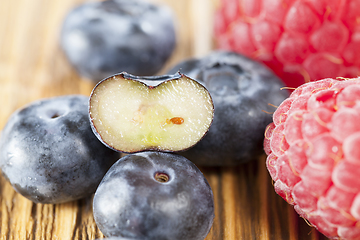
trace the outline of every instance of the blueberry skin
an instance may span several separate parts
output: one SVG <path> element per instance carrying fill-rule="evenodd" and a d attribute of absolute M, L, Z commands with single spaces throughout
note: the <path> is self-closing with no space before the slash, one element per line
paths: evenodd
<path fill-rule="evenodd" d="M 94 193 L 103 176 L 113 163 L 121 157 L 118 153 L 104 146 L 92 133 L 88 117 L 88 97 L 79 95 L 67 95 L 62 97 L 49 98 L 36 101 L 13 113 L 2 131 L 0 139 L 0 167 L 3 174 L 9 181 L 16 191 L 36 203 L 62 203 L 86 197 Z"/>
<path fill-rule="evenodd" d="M 205 239 L 212 225 L 214 217 L 214 210 L 213 193 L 207 181 L 201 172 L 192 162 L 181 156 L 169 153 L 157 152 L 143 152 L 127 155 L 122 158 L 112 166 L 100 184 L 95 194 L 93 202 L 93 210 L 95 222 L 104 235 L 108 237 L 120 237 L 153 240 L 185 240 Z M 170 179 L 166 182 L 158 182 L 155 178 L 156 173 L 165 173 Z"/>
<path fill-rule="evenodd" d="M 263 111 L 273 112 L 277 109 L 269 104 L 279 105 L 290 93 L 286 90 L 279 90 L 285 84 L 267 68 L 259 63 L 233 52 L 221 51 L 214 51 L 202 58 L 185 60 L 174 67 L 168 72 L 171 73 L 181 70 L 181 72 L 197 80 L 205 86 L 209 91 L 213 99 L 215 109 L 213 122 L 206 136 L 197 144 L 192 148 L 186 151 L 179 153 L 200 166 L 228 166 L 241 164 L 258 158 L 263 152 L 263 143 L 265 128 L 272 120 L 272 115 Z"/>
<path fill-rule="evenodd" d="M 171 9 L 164 5 L 156 5 L 140 0 L 107 0 L 102 2 L 97 1 L 87 2 L 78 6 L 68 13 L 64 21 L 61 32 L 60 43 L 69 61 L 77 70 L 81 75 L 90 79 L 96 82 L 104 78 L 119 72 L 125 71 L 135 75 L 143 76 L 156 74 L 163 66 L 174 50 L 176 43 L 175 22 Z"/>

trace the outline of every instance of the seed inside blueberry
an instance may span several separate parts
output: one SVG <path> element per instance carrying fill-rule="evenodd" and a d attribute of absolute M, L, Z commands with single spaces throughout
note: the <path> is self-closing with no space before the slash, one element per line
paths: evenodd
<path fill-rule="evenodd" d="M 60 114 L 56 113 L 55 113 L 50 117 L 53 119 L 60 117 Z"/>

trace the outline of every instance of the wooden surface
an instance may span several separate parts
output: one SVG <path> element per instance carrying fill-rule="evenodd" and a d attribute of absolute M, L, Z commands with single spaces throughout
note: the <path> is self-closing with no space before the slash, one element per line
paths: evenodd
<path fill-rule="evenodd" d="M 58 45 L 59 30 L 63 17 L 69 9 L 83 0 L 0 0 L 0 130 L 11 113 L 25 104 L 40 98 L 76 93 L 88 95 L 93 87 L 93 83 L 80 78 L 68 64 Z M 274 192 L 271 180 L 265 167 L 265 157 L 258 160 L 235 168 L 201 168 L 214 191 L 216 217 L 211 231 L 206 239 L 219 240 L 259 239 L 264 240 L 273 239 L 310 240 L 326 239 L 313 228 L 307 225 L 303 219 L 299 218 L 292 208 Z M 91 208 L 92 199 L 90 198 L 64 204 L 54 205 L 34 204 L 15 192 L 7 181 L 0 177 L 0 239 L 93 239 L 103 237 L 93 220 Z M 166 68 L 187 57 L 205 55 L 212 47 L 211 30 L 213 10 L 217 3 L 213 0 L 153 0 L 157 2 L 166 2 L 173 8 L 178 20 L 178 45 Z"/>

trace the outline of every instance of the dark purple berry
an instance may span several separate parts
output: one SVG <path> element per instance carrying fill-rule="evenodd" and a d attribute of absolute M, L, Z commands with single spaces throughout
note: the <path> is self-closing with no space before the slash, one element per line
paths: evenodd
<path fill-rule="evenodd" d="M 265 128 L 272 120 L 272 113 L 276 108 L 268 104 L 279 105 L 288 95 L 287 90 L 279 90 L 284 85 L 279 78 L 274 75 L 271 71 L 264 66 L 248 58 L 233 52 L 220 51 L 216 51 L 200 59 L 189 59 L 180 63 L 168 72 L 171 73 L 181 70 L 181 72 L 197 80 L 205 86 L 212 96 L 215 109 L 213 122 L 206 136 L 197 144 L 193 148 L 181 153 L 183 155 L 198 165 L 216 166 L 227 165 L 234 165 L 246 162 L 256 158 L 263 153 L 263 141 Z"/>
<path fill-rule="evenodd" d="M 181 156 L 169 153 L 155 152 L 144 152 L 124 156 L 112 166 L 100 184 L 94 196 L 93 208 L 94 216 L 97 225 L 104 235 L 108 237 L 120 237 L 150 240 L 154 239 L 169 240 L 200 240 L 206 237 L 212 225 L 214 213 L 213 193 L 207 181 L 201 172 L 192 162 Z"/>
<path fill-rule="evenodd" d="M 98 240 L 148 240 L 150 239 L 144 238 L 135 238 L 119 237 L 109 237 L 111 238 L 107 238 L 95 239 Z"/>
<path fill-rule="evenodd" d="M 166 5 L 155 5 L 146 1 L 136 0 L 107 0 L 103 1 L 95 1 L 87 2 L 75 8 L 66 16 L 61 33 L 61 45 L 66 55 L 70 62 L 78 71 L 83 76 L 91 79 L 96 82 L 111 75 L 124 71 L 140 76 L 156 74 L 163 66 L 174 50 L 176 41 L 174 21 L 172 11 Z"/>
<path fill-rule="evenodd" d="M 15 190 L 27 198 L 37 203 L 58 203 L 70 201 L 88 196 L 95 192 L 96 188 L 107 171 L 114 162 L 119 159 L 119 154 L 104 146 L 94 135 L 91 129 L 88 114 L 88 97 L 77 95 L 69 95 L 65 96 L 38 100 L 12 114 L 1 133 L 0 144 L 0 165 L 2 173 L 9 181 Z"/>

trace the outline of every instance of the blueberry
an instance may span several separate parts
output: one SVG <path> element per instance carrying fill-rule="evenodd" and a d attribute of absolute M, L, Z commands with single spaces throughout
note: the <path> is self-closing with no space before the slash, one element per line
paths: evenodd
<path fill-rule="evenodd" d="M 125 156 L 115 163 L 110 169 L 100 184 L 95 194 L 93 204 L 93 210 L 95 222 L 104 235 L 108 237 L 120 237 L 153 240 L 187 240 L 204 239 L 210 230 L 214 216 L 214 210 L 213 193 L 206 179 L 197 167 L 191 162 L 182 156 L 169 153 L 157 152 L 143 152 Z"/>
<path fill-rule="evenodd" d="M 224 51 L 215 51 L 202 58 L 198 59 L 189 59 L 180 63 L 169 71 L 171 73 L 181 70 L 181 72 L 197 80 L 205 86 L 209 91 L 213 99 L 215 109 L 213 122 L 207 134 L 197 145 L 181 154 L 189 159 L 198 165 L 217 166 L 235 165 L 246 162 L 256 158 L 263 153 L 263 141 L 265 128 L 272 120 L 271 114 L 265 112 L 272 112 L 276 109 L 268 104 L 279 105 L 289 94 L 287 90 L 280 90 L 284 85 L 280 79 L 264 66 L 237 53 Z"/>
<path fill-rule="evenodd" d="M 130 238 L 124 237 L 126 238 L 122 237 L 109 237 L 111 238 L 107 238 L 95 239 L 98 240 L 149 240 L 146 238 L 140 238 L 142 239 L 138 238 Z"/>
<path fill-rule="evenodd" d="M 0 167 L 4 176 L 8 179 L 15 190 L 27 198 L 37 203 L 61 203 L 85 197 L 94 193 L 103 176 L 113 163 L 120 158 L 119 154 L 104 146 L 94 135 L 91 129 L 88 117 L 88 97 L 79 95 L 69 95 L 38 100 L 14 112 L 3 129 L 0 140 Z"/>
<path fill-rule="evenodd" d="M 175 29 L 173 15 L 172 11 L 165 5 L 155 5 L 145 1 L 135 0 L 106 0 L 104 1 L 93 1 L 84 3 L 78 6 L 68 13 L 64 21 L 61 33 L 60 43 L 66 55 L 70 62 L 78 71 L 83 76 L 93 80 L 95 82 L 114 74 L 124 71 L 140 76 L 147 75 L 152 75 L 158 72 L 163 66 L 172 53 L 175 47 L 176 41 Z"/>

